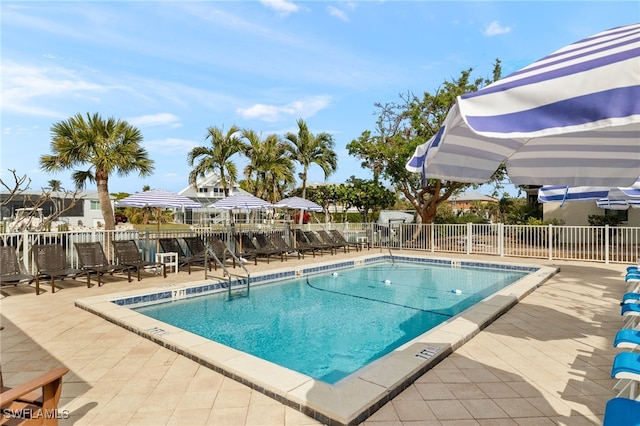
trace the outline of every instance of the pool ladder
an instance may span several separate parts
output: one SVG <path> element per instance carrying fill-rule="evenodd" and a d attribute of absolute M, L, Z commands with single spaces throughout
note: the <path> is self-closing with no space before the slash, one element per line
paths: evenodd
<path fill-rule="evenodd" d="M 223 271 L 223 275 L 227 277 L 228 300 L 238 297 L 248 297 L 250 288 L 250 273 L 243 263 L 232 251 L 225 247 L 225 252 L 228 252 L 234 260 L 234 262 L 244 270 L 247 276 L 244 276 L 239 274 L 231 273 L 226 266 L 223 261 L 218 258 L 213 249 L 206 241 L 205 244 L 207 250 L 205 253 L 205 264 L 207 264 L 208 257 L 213 258 L 217 265 L 219 265 Z M 236 292 L 232 293 L 232 277 L 235 277 L 239 282 L 247 284 L 242 288 L 247 290 L 242 293 Z M 240 290 L 239 286 L 236 285 L 234 290 Z M 206 267 L 205 269 L 205 280 L 206 278 Z"/>

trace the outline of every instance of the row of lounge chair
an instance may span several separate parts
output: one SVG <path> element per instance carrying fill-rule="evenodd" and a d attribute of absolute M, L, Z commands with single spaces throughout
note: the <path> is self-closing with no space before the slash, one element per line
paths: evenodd
<path fill-rule="evenodd" d="M 305 254 L 310 253 L 315 257 L 316 253 L 321 255 L 325 252 L 335 254 L 339 248 L 346 252 L 352 249 L 361 250 L 360 244 L 347 241 L 339 231 L 333 230 L 329 232 L 324 230 L 316 231 L 309 231 L 295 230 L 292 235 L 294 243 L 290 245 L 281 233 L 237 233 L 230 244 L 225 244 L 223 236 L 214 234 L 201 237 L 186 237 L 182 238 L 188 250 L 188 255 L 178 238 L 160 238 L 159 244 L 162 251 L 166 253 L 177 253 L 179 267 L 186 267 L 190 274 L 192 265 L 205 266 L 211 271 L 212 264 L 215 270 L 218 265 L 212 255 L 207 255 L 207 250 L 211 250 L 220 261 L 232 260 L 235 268 L 237 259 L 252 260 L 257 265 L 258 259 L 263 258 L 269 263 L 272 257 L 279 257 L 281 261 L 286 261 L 289 255 L 295 255 L 299 258 L 304 258 Z"/>
<path fill-rule="evenodd" d="M 627 350 L 619 352 L 614 358 L 610 377 L 619 380 L 614 388 L 619 390 L 618 395 L 607 402 L 603 422 L 603 426 L 635 426 L 640 425 L 640 395 L 638 391 L 640 380 L 640 329 L 638 322 L 640 318 L 640 272 L 637 266 L 629 266 L 625 279 L 628 288 L 621 301 L 621 314 L 624 320 L 624 327 L 617 332 L 614 341 L 614 347 Z"/>
<path fill-rule="evenodd" d="M 40 294 L 40 280 L 50 280 L 52 294 L 56 289 L 56 284 L 65 279 L 86 279 L 87 288 L 91 286 L 91 275 L 96 277 L 98 286 L 102 286 L 102 275 L 126 274 L 128 282 L 132 282 L 131 273 L 135 273 L 140 281 L 142 271 L 152 269 L 156 273 L 161 272 L 166 279 L 166 266 L 163 262 L 144 261 L 134 239 L 124 241 L 112 241 L 115 258 L 114 262 L 109 261 L 100 242 L 74 243 L 78 258 L 78 268 L 71 267 L 65 248 L 59 244 L 37 244 L 31 247 L 36 273 L 32 274 L 23 272 L 15 248 L 11 246 L 0 246 L 1 263 L 0 285 L 30 284 L 35 282 L 36 294 Z M 182 238 L 188 249 L 188 255 L 177 238 L 162 238 L 158 240 L 162 251 L 177 253 L 179 267 L 186 267 L 190 274 L 193 265 L 217 269 L 216 257 L 220 262 L 232 261 L 235 268 L 237 260 L 253 260 L 256 265 L 259 258 L 265 258 L 268 264 L 272 257 L 278 257 L 285 262 L 288 256 L 295 255 L 300 259 L 310 252 L 313 256 L 327 252 L 334 254 L 341 248 L 346 252 L 353 248 L 361 250 L 360 245 L 346 240 L 339 231 L 309 231 L 295 230 L 292 234 L 293 244 L 288 243 L 281 233 L 258 233 L 251 235 L 244 233 L 236 234 L 233 244 L 226 244 L 221 236 L 211 235 L 204 237 L 195 236 Z"/>
<path fill-rule="evenodd" d="M 132 271 L 137 273 L 137 279 L 141 280 L 141 271 L 152 268 L 156 271 L 162 271 L 163 276 L 167 277 L 164 263 L 146 261 L 142 259 L 136 243 L 132 240 L 112 242 L 116 259 L 115 264 L 109 261 L 100 242 L 74 243 L 78 258 L 78 268 L 71 267 L 65 248 L 59 244 L 37 244 L 32 246 L 31 250 L 36 270 L 35 274 L 23 273 L 15 247 L 11 246 L 0 246 L 1 267 L 0 278 L 0 285 L 7 285 L 30 284 L 35 282 L 36 294 L 40 294 L 40 280 L 50 280 L 52 294 L 56 289 L 56 282 L 66 279 L 86 279 L 87 288 L 91 286 L 91 276 L 95 276 L 99 287 L 103 284 L 102 277 L 106 274 L 126 274 L 127 280 L 132 281 L 131 275 Z"/>

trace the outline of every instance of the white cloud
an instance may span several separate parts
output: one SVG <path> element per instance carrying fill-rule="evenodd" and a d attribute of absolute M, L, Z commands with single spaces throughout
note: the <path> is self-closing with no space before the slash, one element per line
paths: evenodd
<path fill-rule="evenodd" d="M 292 13 L 296 12 L 300 10 L 299 6 L 289 1 L 283 0 L 261 0 L 260 2 L 265 6 L 274 10 L 278 12 L 282 16 L 286 16 Z"/>
<path fill-rule="evenodd" d="M 327 13 L 328 11 L 329 15 L 337 18 L 345 22 L 349 22 L 349 19 L 347 15 L 344 11 L 333 6 L 328 6 L 327 9 Z"/>
<path fill-rule="evenodd" d="M 54 117 L 58 118 L 66 115 L 53 107 L 48 108 L 41 103 L 39 99 L 46 99 L 50 103 L 55 105 L 70 98 L 82 99 L 80 98 L 95 100 L 96 93 L 106 93 L 110 88 L 102 85 L 93 83 L 85 80 L 70 70 L 59 67 L 46 66 L 42 67 L 24 65 L 9 61 L 5 61 L 2 66 L 3 80 L 1 92 L 3 110 L 35 116 Z"/>
<path fill-rule="evenodd" d="M 171 128 L 177 128 L 182 127 L 182 123 L 180 123 L 178 117 L 170 113 L 159 113 L 157 114 L 140 116 L 127 119 L 129 123 L 135 126 L 143 127 L 160 126 L 168 126 Z"/>
<path fill-rule="evenodd" d="M 184 154 L 184 158 L 186 158 L 186 153 L 197 145 L 197 144 L 192 141 L 184 139 L 174 138 L 166 138 L 168 139 L 145 141 L 144 143 L 145 147 L 150 151 L 158 152 L 169 155 L 177 153 Z"/>
<path fill-rule="evenodd" d="M 238 108 L 237 113 L 245 119 L 256 119 L 269 122 L 274 122 L 293 117 L 296 118 L 305 118 L 315 114 L 329 105 L 331 100 L 330 96 L 316 96 L 304 100 L 296 101 L 280 106 L 274 105 L 256 104 L 248 108 Z"/>
<path fill-rule="evenodd" d="M 505 34 L 511 32 L 511 27 L 507 26 L 503 26 L 497 21 L 493 21 L 482 30 L 483 35 L 488 37 Z"/>

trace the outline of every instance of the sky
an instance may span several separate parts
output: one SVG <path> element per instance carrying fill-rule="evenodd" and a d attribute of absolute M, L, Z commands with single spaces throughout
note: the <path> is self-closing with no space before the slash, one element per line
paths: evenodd
<path fill-rule="evenodd" d="M 361 168 L 359 160 L 349 155 L 345 145 L 376 126 L 376 103 L 398 102 L 402 94 L 434 93 L 444 82 L 458 77 L 462 71 L 472 68 L 474 77 L 490 77 L 495 60 L 500 58 L 504 77 L 568 44 L 607 29 L 640 21 L 640 7 L 637 1 L 327 1 L 288 1 L 284 0 L 244 1 L 5 1 L 0 2 L 1 61 L 1 119 L 0 178 L 12 182 L 11 169 L 31 179 L 31 189 L 40 190 L 52 179 L 61 180 L 63 188 L 72 189 L 71 172 L 47 173 L 39 169 L 39 156 L 51 153 L 51 126 L 80 112 L 125 120 L 143 132 L 143 145 L 156 166 L 152 176 L 142 178 L 135 174 L 109 177 L 109 192 L 140 192 L 144 186 L 178 192 L 188 186 L 187 154 L 193 147 L 210 145 L 205 139 L 208 127 L 227 129 L 233 125 L 267 135 L 297 132 L 296 120 L 304 118 L 312 133 L 328 132 L 334 137 L 339 169 L 325 181 L 339 184 L 352 176 L 371 180 L 371 171 Z M 310 166 L 308 182 L 325 182 L 324 174 L 318 166 Z M 241 171 L 248 162 L 240 156 L 233 159 Z"/>

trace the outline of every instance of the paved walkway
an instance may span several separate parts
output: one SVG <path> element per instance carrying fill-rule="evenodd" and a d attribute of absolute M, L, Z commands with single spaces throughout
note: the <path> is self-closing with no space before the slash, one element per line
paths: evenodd
<path fill-rule="evenodd" d="M 497 258 L 489 256 L 438 256 L 553 265 L 562 268 L 559 273 L 371 416 L 364 424 L 372 426 L 395 425 L 600 425 L 606 401 L 615 395 L 609 369 L 616 351 L 612 346 L 613 337 L 621 325 L 619 301 L 624 291 L 624 265 Z M 60 408 L 71 416 L 60 425 L 296 425 L 319 424 L 315 420 L 169 350 L 74 306 L 74 300 L 87 296 L 125 291 L 134 287 L 150 287 L 188 281 L 190 276 L 183 271 L 165 278 L 145 276 L 142 281 L 130 283 L 119 277 L 109 277 L 103 286 L 89 289 L 81 282 L 65 281 L 64 288 L 51 295 L 50 290 L 36 298 L 34 289 L 27 287 L 5 287 L 0 301 L 1 325 L 5 327 L 0 333 L 0 358 L 5 385 L 16 385 L 62 364 L 71 370 L 65 377 Z M 254 272 L 313 262 L 308 256 L 305 260 L 290 259 L 284 264 L 277 260 L 249 267 Z M 199 269 L 191 277 L 198 280 L 204 277 Z M 333 257 L 356 256 L 354 252 Z"/>

